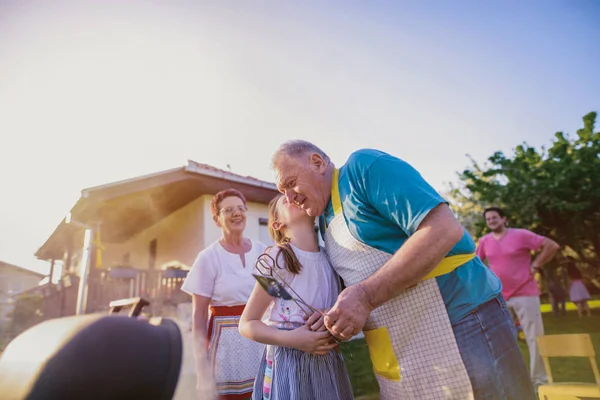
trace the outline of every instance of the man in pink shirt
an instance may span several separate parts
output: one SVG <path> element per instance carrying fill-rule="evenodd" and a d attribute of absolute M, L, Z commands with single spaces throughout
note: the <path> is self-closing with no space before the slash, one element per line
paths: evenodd
<path fill-rule="evenodd" d="M 507 219 L 502 209 L 495 207 L 484 210 L 484 219 L 491 232 L 480 239 L 476 254 L 483 260 L 487 259 L 490 269 L 500 278 L 503 287 L 502 292 L 509 307 L 513 308 L 524 330 L 530 353 L 530 366 L 532 381 L 536 387 L 547 382 L 547 377 L 544 365 L 537 346 L 537 336 L 543 335 L 544 331 L 540 308 L 539 291 L 534 275 L 542 266 L 553 258 L 559 248 L 558 244 L 550 239 L 536 234 L 526 229 L 506 228 Z M 540 254 L 532 261 L 532 253 L 541 250 Z"/>

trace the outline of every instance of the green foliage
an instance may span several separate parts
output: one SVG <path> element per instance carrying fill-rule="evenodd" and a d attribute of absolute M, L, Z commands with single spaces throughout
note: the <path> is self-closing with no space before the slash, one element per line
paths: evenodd
<path fill-rule="evenodd" d="M 485 228 L 485 226 L 482 215 L 485 208 L 483 202 L 479 193 L 471 193 L 467 187 L 473 181 L 469 179 L 464 178 L 456 184 L 449 183 L 449 189 L 445 196 L 460 222 L 474 238 L 480 237 Z M 483 171 L 469 155 L 473 168 L 469 171 L 480 180 L 485 181 L 486 179 L 483 175 Z"/>
<path fill-rule="evenodd" d="M 460 183 L 451 187 L 449 197 L 455 211 L 461 220 L 467 221 L 467 227 L 475 237 L 479 237 L 486 231 L 480 212 L 483 208 L 494 205 L 501 207 L 507 212 L 510 226 L 526 228 L 552 238 L 578 259 L 581 266 L 588 267 L 588 275 L 594 276 L 599 266 L 600 243 L 600 132 L 594 132 L 597 113 L 591 112 L 583 117 L 583 128 L 579 129 L 575 138 L 558 131 L 550 148 L 537 149 L 524 143 L 516 147 L 511 157 L 501 152 L 494 153 L 488 160 L 489 164 L 482 167 L 472 160 L 472 166 L 459 174 Z M 474 217 L 474 210 L 479 214 L 475 222 L 470 222 Z"/>

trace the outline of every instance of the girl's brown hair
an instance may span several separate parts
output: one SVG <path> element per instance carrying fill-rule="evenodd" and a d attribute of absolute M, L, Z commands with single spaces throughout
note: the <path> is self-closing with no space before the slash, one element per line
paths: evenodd
<path fill-rule="evenodd" d="M 299 274 L 302 268 L 302 267 L 294 251 L 291 246 L 289 237 L 286 236 L 284 229 L 276 230 L 273 227 L 273 223 L 278 220 L 277 205 L 278 202 L 284 195 L 279 195 L 270 201 L 269 206 L 269 212 L 268 225 L 269 233 L 275 244 L 279 249 L 279 251 L 275 257 L 276 263 L 278 264 L 280 256 L 282 256 L 286 269 L 293 274 Z"/>

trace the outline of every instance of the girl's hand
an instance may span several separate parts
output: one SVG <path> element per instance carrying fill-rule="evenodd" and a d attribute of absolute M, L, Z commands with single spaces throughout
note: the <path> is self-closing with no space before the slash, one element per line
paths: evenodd
<path fill-rule="evenodd" d="M 325 325 L 324 320 L 325 314 L 329 309 L 323 309 L 314 313 L 310 316 L 304 316 L 305 324 L 309 326 L 311 330 L 321 332 L 327 331 L 327 327 Z M 333 340 L 337 342 L 338 344 L 344 340 L 336 336 L 330 331 L 328 332 L 333 336 Z"/>
<path fill-rule="evenodd" d="M 327 330 L 324 323 L 324 313 L 319 311 L 318 311 L 314 313 L 310 316 L 311 317 L 305 316 L 306 325 L 309 326 L 312 331 L 322 332 Z"/>
<path fill-rule="evenodd" d="M 332 336 L 328 331 L 318 332 L 312 331 L 308 325 L 302 325 L 302 326 L 291 331 L 289 331 L 289 341 L 288 346 L 302 351 L 317 355 L 324 355 L 330 350 L 338 346 L 336 342 L 332 343 Z"/>

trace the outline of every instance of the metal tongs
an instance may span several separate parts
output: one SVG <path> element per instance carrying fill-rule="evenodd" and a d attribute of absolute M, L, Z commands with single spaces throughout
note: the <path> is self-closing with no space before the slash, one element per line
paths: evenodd
<path fill-rule="evenodd" d="M 316 309 L 303 300 L 299 294 L 286 282 L 277 270 L 282 268 L 272 256 L 264 252 L 261 256 L 259 256 L 255 265 L 256 269 L 260 274 L 252 274 L 258 282 L 269 295 L 275 298 L 280 298 L 284 300 L 291 300 L 309 317 L 314 313 L 319 313 L 324 317 L 325 313 L 320 310 Z M 334 339 L 339 345 L 342 341 L 334 336 Z M 291 291 L 294 296 L 289 292 Z"/>

